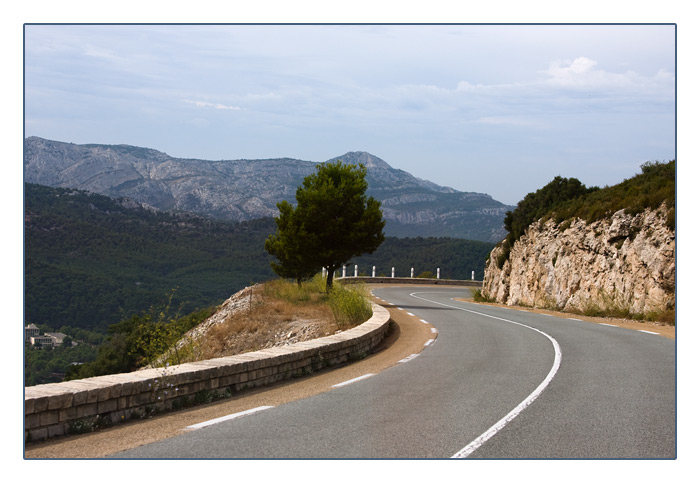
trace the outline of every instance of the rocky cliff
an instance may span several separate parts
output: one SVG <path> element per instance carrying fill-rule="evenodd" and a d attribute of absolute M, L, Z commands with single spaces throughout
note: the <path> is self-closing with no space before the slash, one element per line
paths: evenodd
<path fill-rule="evenodd" d="M 626 214 L 624 210 L 617 211 L 611 216 L 589 224 L 578 218 L 567 220 L 557 225 L 553 219 L 533 223 L 513 246 L 509 257 L 499 270 L 497 261 L 503 247 L 497 247 L 490 255 L 484 276 L 483 295 L 500 303 L 564 310 L 594 315 L 608 313 L 649 316 L 675 310 L 675 230 L 668 227 L 668 210 L 665 204 L 654 210 L 648 209 L 635 215 Z"/>
<path fill-rule="evenodd" d="M 31 137 L 24 142 L 24 173 L 26 182 L 55 187 L 80 189 L 116 198 L 130 198 L 165 211 L 183 211 L 224 220 L 242 221 L 278 215 L 277 203 L 284 200 L 294 203 L 296 190 L 306 176 L 314 172 L 319 163 L 292 159 L 232 160 L 213 161 L 174 158 L 156 150 L 125 145 L 79 145 Z M 510 207 L 492 199 L 488 194 L 461 192 L 416 178 L 404 171 L 392 168 L 388 163 L 366 152 L 350 152 L 331 159 L 351 163 L 363 163 L 367 168 L 368 194 L 380 201 L 387 224 L 385 230 L 388 236 L 431 237 L 446 236 L 496 242 L 504 237 L 503 216 Z"/>

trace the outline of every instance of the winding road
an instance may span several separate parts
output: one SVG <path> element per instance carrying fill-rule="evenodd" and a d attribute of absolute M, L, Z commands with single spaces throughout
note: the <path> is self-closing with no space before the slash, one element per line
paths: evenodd
<path fill-rule="evenodd" d="M 467 293 L 462 288 L 437 286 L 374 287 L 373 294 L 398 317 L 412 322 L 419 345 L 403 349 L 411 352 L 375 371 L 368 360 L 331 372 L 346 378 L 301 397 L 250 403 L 242 410 L 189 424 L 179 428 L 174 436 L 126 450 L 104 455 L 108 458 L 335 458 L 565 458 L 625 458 L 672 459 L 676 457 L 676 341 L 645 332 L 516 310 L 457 301 Z"/>

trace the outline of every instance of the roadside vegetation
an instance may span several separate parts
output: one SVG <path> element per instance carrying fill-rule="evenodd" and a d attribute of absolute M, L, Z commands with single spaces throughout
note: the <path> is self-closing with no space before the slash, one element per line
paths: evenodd
<path fill-rule="evenodd" d="M 335 284 L 330 292 L 326 292 L 326 279 L 318 275 L 310 280 L 300 283 L 279 279 L 256 285 L 252 288 L 250 303 L 243 309 L 230 313 L 223 322 L 213 326 L 197 339 L 184 338 L 186 333 L 200 324 L 216 312 L 216 308 L 203 309 L 182 317 L 173 312 L 169 299 L 163 304 L 131 317 L 111 326 L 106 341 L 98 348 L 95 360 L 81 365 L 69 366 L 64 381 L 117 373 L 130 372 L 145 367 L 159 367 L 238 354 L 325 336 L 351 328 L 369 319 L 373 313 L 367 290 L 363 284 L 349 285 Z"/>
<path fill-rule="evenodd" d="M 503 250 L 497 261 L 498 268 L 502 268 L 515 242 L 522 236 L 529 225 L 540 219 L 553 219 L 565 228 L 567 220 L 579 218 L 591 223 L 611 215 L 623 208 L 628 214 L 638 214 L 648 208 L 655 209 L 665 203 L 669 210 L 666 223 L 669 228 L 675 229 L 675 188 L 676 164 L 673 160 L 665 163 L 658 162 L 648 162 L 641 165 L 641 173 L 614 186 L 602 188 L 594 187 L 588 188 L 577 179 L 557 177 L 542 188 L 533 193 L 529 193 L 519 202 L 514 210 L 507 212 L 504 220 L 507 236 L 501 244 Z"/>
<path fill-rule="evenodd" d="M 201 360 L 238 354 L 326 336 L 351 328 L 371 318 L 372 310 L 367 291 L 363 285 L 349 285 L 335 284 L 330 293 L 326 292 L 326 279 L 318 275 L 310 280 L 300 283 L 282 279 L 274 280 L 255 286 L 252 304 L 246 309 L 237 311 L 229 316 L 222 322 L 212 327 L 195 342 L 197 349 L 192 360 Z"/>

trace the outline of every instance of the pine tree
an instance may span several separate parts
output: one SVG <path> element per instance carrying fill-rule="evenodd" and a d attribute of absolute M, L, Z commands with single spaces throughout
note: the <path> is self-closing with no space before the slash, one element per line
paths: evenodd
<path fill-rule="evenodd" d="M 296 193 L 297 206 L 293 207 L 286 201 L 279 203 L 280 216 L 275 219 L 277 231 L 266 240 L 265 249 L 279 260 L 271 264 L 275 273 L 285 278 L 293 278 L 299 281 L 312 276 L 324 267 L 328 269 L 327 290 L 332 290 L 333 272 L 353 257 L 375 251 L 384 240 L 383 230 L 385 223 L 380 207 L 380 201 L 366 196 L 367 184 L 365 177 L 368 169 L 363 165 L 346 165 L 339 161 L 317 166 L 317 172 L 306 177 Z"/>

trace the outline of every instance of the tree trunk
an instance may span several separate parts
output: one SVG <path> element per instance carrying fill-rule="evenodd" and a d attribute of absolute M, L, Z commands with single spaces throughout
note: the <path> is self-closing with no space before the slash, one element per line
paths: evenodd
<path fill-rule="evenodd" d="M 332 289 L 333 285 L 333 280 L 334 274 L 338 267 L 334 266 L 328 268 L 328 271 L 326 283 L 326 293 L 330 293 Z"/>

